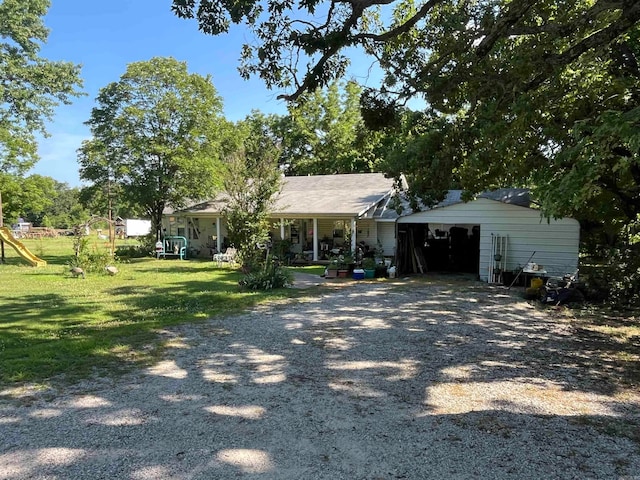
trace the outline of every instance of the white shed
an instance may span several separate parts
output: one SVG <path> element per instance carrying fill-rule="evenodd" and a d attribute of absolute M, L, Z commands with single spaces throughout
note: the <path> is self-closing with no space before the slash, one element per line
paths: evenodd
<path fill-rule="evenodd" d="M 444 270 L 477 273 L 483 281 L 496 281 L 492 271 L 513 271 L 529 262 L 538 264 L 548 276 L 557 277 L 574 272 L 578 267 L 580 227 L 576 219 L 566 218 L 555 220 L 542 217 L 539 210 L 531 208 L 527 189 L 503 189 L 483 194 L 473 201 L 462 203 L 460 191 L 451 191 L 445 200 L 434 208 L 402 216 L 397 220 L 398 238 L 398 264 L 403 273 L 410 272 L 417 265 L 427 270 Z"/>

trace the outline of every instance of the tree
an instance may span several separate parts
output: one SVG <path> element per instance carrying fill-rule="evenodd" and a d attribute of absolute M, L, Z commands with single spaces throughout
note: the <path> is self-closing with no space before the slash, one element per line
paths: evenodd
<path fill-rule="evenodd" d="M 230 4 L 208 0 L 173 0 L 173 11 L 182 18 L 196 18 L 201 30 L 212 35 L 226 32 L 232 23 L 244 23 L 255 32 L 258 44 L 245 46 L 240 72 L 245 76 L 257 74 L 271 87 L 289 90 L 281 97 L 294 101 L 342 76 L 348 64 L 347 49 L 360 46 L 386 73 L 378 90 L 365 90 L 360 100 L 366 123 L 381 128 L 398 122 L 396 105 L 409 98 L 422 97 L 428 104 L 418 132 L 408 140 L 428 145 L 432 150 L 420 152 L 420 160 L 397 158 L 422 189 L 437 193 L 456 183 L 471 194 L 490 187 L 522 184 L 536 188 L 546 215 L 575 214 L 601 192 L 616 198 L 616 211 L 634 222 L 639 210 L 638 163 L 633 124 L 640 90 L 640 3 L 634 0 L 425 0 L 420 2 L 379 0 L 316 1 L 295 3 L 270 0 L 265 11 L 262 1 L 244 0 Z M 603 136 L 592 136 L 590 132 L 605 122 L 613 126 L 618 119 L 627 124 L 625 145 L 608 145 Z M 592 169 L 576 166 L 579 149 L 592 163 L 594 150 L 584 150 L 591 143 L 585 134 L 592 140 L 597 138 L 604 150 L 615 157 Z M 558 182 L 569 172 L 577 172 L 570 182 Z M 615 164 L 616 179 L 598 172 L 610 172 Z M 413 155 L 417 148 L 406 144 L 405 151 Z M 380 7 L 393 4 L 390 11 L 380 12 Z M 388 163 L 388 170 L 398 172 L 398 166 Z M 564 202 L 550 201 L 563 196 Z"/>
<path fill-rule="evenodd" d="M 283 133 L 284 161 L 288 174 L 297 175 L 355 173 L 375 172 L 380 159 L 376 156 L 380 139 L 380 135 L 367 129 L 361 116 L 359 102 L 361 87 L 354 82 L 347 82 L 344 86 L 335 81 L 325 89 L 318 89 L 304 96 L 303 101 L 289 107 L 289 114 L 285 120 L 286 129 Z"/>
<path fill-rule="evenodd" d="M 3 193 L 3 213 L 7 224 L 16 223 L 18 218 L 22 218 L 36 226 L 41 226 L 61 229 L 66 228 L 71 228 L 79 223 L 84 222 L 89 215 L 80 203 L 79 196 L 80 192 L 79 188 L 71 188 L 65 183 L 59 182 L 50 177 L 33 174 L 24 178 L 11 175 L 0 175 L 0 189 Z"/>
<path fill-rule="evenodd" d="M 83 206 L 80 201 L 80 189 L 76 187 L 72 188 L 67 184 L 45 177 L 52 181 L 52 191 L 48 192 L 49 203 L 39 208 L 32 206 L 25 212 L 25 218 L 36 225 L 60 229 L 70 229 L 84 221 L 88 218 L 90 214 Z"/>
<path fill-rule="evenodd" d="M 93 137 L 84 143 L 79 151 L 80 177 L 104 188 L 111 186 L 118 191 L 122 202 L 140 206 L 151 219 L 154 232 L 161 225 L 162 213 L 166 206 L 181 207 L 191 200 L 209 197 L 220 184 L 219 170 L 220 160 L 231 147 L 231 126 L 222 116 L 222 102 L 210 78 L 188 73 L 186 63 L 170 58 L 154 58 L 148 61 L 130 64 L 121 79 L 102 88 L 97 98 L 98 106 L 93 109 L 88 123 Z"/>
<path fill-rule="evenodd" d="M 405 141 L 400 141 L 385 170 L 406 173 L 415 194 L 432 202 L 454 184 L 466 190 L 469 196 L 486 189 L 502 186 L 530 186 L 545 216 L 576 216 L 598 245 L 627 249 L 636 245 L 640 219 L 640 3 L 636 0 L 427 0 L 418 1 L 358 0 L 292 3 L 270 0 L 264 12 L 262 1 L 244 0 L 230 4 L 207 0 L 174 0 L 173 9 L 178 16 L 197 19 L 203 32 L 215 34 L 226 31 L 232 22 L 245 23 L 255 32 L 258 44 L 245 47 L 241 68 L 243 75 L 257 74 L 271 87 L 288 90 L 282 97 L 293 101 L 345 74 L 348 61 L 346 50 L 358 46 L 379 64 L 385 75 L 378 90 L 364 90 L 360 103 L 366 123 L 380 129 L 399 124 L 398 105 L 411 98 L 424 98 L 427 106 Z M 640 296 L 638 273 L 631 270 L 629 284 L 636 284 L 635 296 Z"/>
<path fill-rule="evenodd" d="M 275 200 L 275 195 L 280 191 L 282 174 L 278 167 L 278 159 L 281 151 L 277 140 L 266 133 L 264 117 L 255 111 L 241 123 L 239 131 L 242 135 L 243 147 L 228 157 L 225 163 L 225 173 L 223 177 L 223 188 L 227 199 L 224 211 L 227 222 L 229 239 L 236 249 L 241 262 L 247 271 L 257 266 L 263 260 L 258 257 L 257 245 L 269 243 L 268 234 L 271 226 L 269 220 Z"/>
<path fill-rule="evenodd" d="M 80 67 L 69 62 L 51 61 L 38 56 L 42 44 L 47 41 L 48 31 L 42 20 L 50 5 L 49 0 L 3 0 L 0 4 L 0 35 L 2 39 L 0 48 L 0 172 L 22 175 L 37 161 L 37 147 L 36 132 L 46 135 L 45 121 L 51 119 L 55 107 L 61 103 L 68 104 L 71 98 L 80 94 L 76 87 L 81 86 Z"/>

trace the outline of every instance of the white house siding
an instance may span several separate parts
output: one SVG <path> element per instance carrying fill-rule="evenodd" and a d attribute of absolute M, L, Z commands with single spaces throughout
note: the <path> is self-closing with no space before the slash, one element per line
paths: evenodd
<path fill-rule="evenodd" d="M 550 276 L 560 276 L 566 273 L 575 271 L 578 267 L 579 242 L 580 228 L 576 220 L 568 218 L 548 221 L 540 216 L 540 212 L 536 210 L 481 198 L 471 202 L 458 204 L 413 214 L 399 219 L 398 223 L 439 224 L 451 225 L 456 224 L 480 225 L 480 256 L 479 275 L 482 280 L 487 281 L 489 266 L 493 260 L 491 251 L 492 235 L 508 235 L 507 260 L 506 269 L 510 270 L 525 265 L 535 250 L 535 254 L 531 261 L 543 266 Z"/>
<path fill-rule="evenodd" d="M 377 243 L 377 231 L 376 222 L 370 219 L 362 219 L 357 221 L 357 227 L 356 238 L 357 242 L 364 241 L 370 248 L 375 248 Z"/>
<path fill-rule="evenodd" d="M 396 227 L 395 222 L 377 222 L 377 239 L 381 242 L 385 257 L 391 257 L 395 256 L 396 240 Z"/>

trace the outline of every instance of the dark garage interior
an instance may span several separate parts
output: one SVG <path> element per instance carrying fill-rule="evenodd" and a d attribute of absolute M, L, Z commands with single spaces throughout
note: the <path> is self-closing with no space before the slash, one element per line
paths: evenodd
<path fill-rule="evenodd" d="M 479 273 L 480 229 L 480 225 L 445 225 L 439 224 L 431 226 L 427 224 L 399 223 L 397 227 L 397 269 L 400 274 L 435 272 Z"/>

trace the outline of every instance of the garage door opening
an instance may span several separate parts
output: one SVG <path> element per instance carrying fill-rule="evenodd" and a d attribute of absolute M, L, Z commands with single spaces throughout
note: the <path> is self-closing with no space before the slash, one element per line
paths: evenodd
<path fill-rule="evenodd" d="M 434 272 L 479 273 L 480 233 L 480 225 L 460 224 L 419 224 L 403 223 L 398 225 L 398 241 L 397 264 L 398 271 L 403 274 Z"/>

